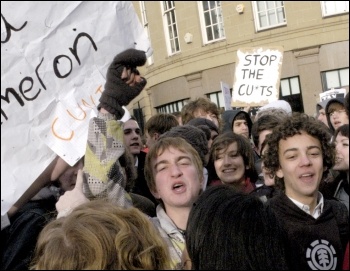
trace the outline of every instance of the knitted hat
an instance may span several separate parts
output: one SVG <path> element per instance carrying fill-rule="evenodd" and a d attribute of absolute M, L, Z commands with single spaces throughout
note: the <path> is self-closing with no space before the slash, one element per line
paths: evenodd
<path fill-rule="evenodd" d="M 203 165 L 206 165 L 205 155 L 209 152 L 208 145 L 208 141 L 204 132 L 199 128 L 195 127 L 196 126 L 185 124 L 187 125 L 178 126 L 171 128 L 169 131 L 162 134 L 160 138 L 167 137 L 180 137 L 184 139 L 198 152 L 203 163 Z"/>
<path fill-rule="evenodd" d="M 284 110 L 289 114 L 293 113 L 291 107 L 289 103 L 283 100 L 278 100 L 276 101 L 271 102 L 268 104 L 263 106 L 258 110 L 261 111 L 262 111 L 269 108 L 279 108 Z"/>
<path fill-rule="evenodd" d="M 211 130 L 215 130 L 218 134 L 219 132 L 218 128 L 214 122 L 208 119 L 204 118 L 198 118 L 200 117 L 192 119 L 186 124 L 192 125 L 197 127 L 201 125 L 205 125 Z"/>

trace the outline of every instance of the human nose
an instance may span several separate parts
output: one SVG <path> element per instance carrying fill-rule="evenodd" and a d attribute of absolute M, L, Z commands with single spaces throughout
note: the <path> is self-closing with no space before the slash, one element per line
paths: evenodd
<path fill-rule="evenodd" d="M 335 147 L 336 153 L 339 153 L 341 145 L 342 144 L 336 144 Z"/>
<path fill-rule="evenodd" d="M 170 167 L 171 169 L 171 176 L 176 177 L 178 177 L 182 175 L 182 172 L 177 164 L 175 164 Z"/>
<path fill-rule="evenodd" d="M 138 138 L 139 136 L 139 134 L 135 131 L 132 132 L 132 137 L 134 138 Z"/>
<path fill-rule="evenodd" d="M 225 166 L 226 165 L 230 165 L 231 164 L 231 160 L 229 156 L 228 155 L 224 155 L 223 158 L 223 165 Z"/>
<path fill-rule="evenodd" d="M 307 166 L 311 165 L 311 160 L 307 154 L 303 154 L 305 155 L 301 155 L 300 161 L 300 165 L 303 166 Z"/>

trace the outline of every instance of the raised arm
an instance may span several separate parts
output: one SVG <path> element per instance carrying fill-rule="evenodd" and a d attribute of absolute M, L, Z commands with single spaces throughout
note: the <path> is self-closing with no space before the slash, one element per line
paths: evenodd
<path fill-rule="evenodd" d="M 146 54 L 142 51 L 133 49 L 129 49 L 116 56 L 109 67 L 107 72 L 105 88 L 100 98 L 99 111 L 98 116 L 90 120 L 87 146 L 86 147 L 84 171 L 84 181 L 83 188 L 85 196 L 90 200 L 103 198 L 120 206 L 127 207 L 133 205 L 130 196 L 125 190 L 126 182 L 124 173 L 119 162 L 120 156 L 124 153 L 125 149 L 123 141 L 123 135 L 122 124 L 119 120 L 124 114 L 124 110 L 121 106 L 125 106 L 140 93 L 146 84 L 146 79 L 140 76 L 136 67 L 144 65 L 146 61 Z"/>

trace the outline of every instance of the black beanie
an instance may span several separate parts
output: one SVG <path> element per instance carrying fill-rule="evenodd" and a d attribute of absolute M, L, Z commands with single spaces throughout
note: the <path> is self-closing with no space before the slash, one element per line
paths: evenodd
<path fill-rule="evenodd" d="M 219 132 L 218 128 L 214 122 L 208 119 L 204 118 L 197 117 L 190 120 L 187 124 L 189 124 L 197 127 L 201 125 L 206 125 L 209 129 L 217 132 L 218 134 Z"/>
<path fill-rule="evenodd" d="M 195 127 L 196 126 L 186 124 L 181 126 L 172 127 L 169 131 L 162 134 L 160 138 L 167 137 L 180 137 L 186 140 L 199 154 L 204 166 L 206 165 L 205 155 L 209 152 L 208 145 L 208 141 L 204 132 L 199 128 Z"/>

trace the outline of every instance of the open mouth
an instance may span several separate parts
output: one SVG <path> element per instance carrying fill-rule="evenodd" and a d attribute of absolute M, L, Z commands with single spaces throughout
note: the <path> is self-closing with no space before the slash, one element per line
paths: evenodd
<path fill-rule="evenodd" d="M 177 183 L 173 185 L 173 190 L 177 191 L 177 192 L 185 190 L 184 189 L 184 184 L 180 183 Z"/>

